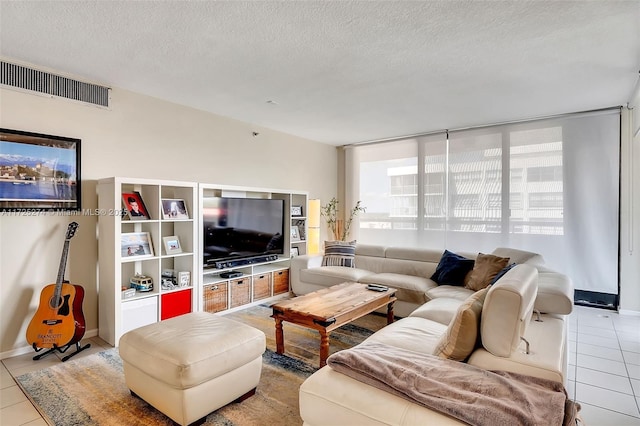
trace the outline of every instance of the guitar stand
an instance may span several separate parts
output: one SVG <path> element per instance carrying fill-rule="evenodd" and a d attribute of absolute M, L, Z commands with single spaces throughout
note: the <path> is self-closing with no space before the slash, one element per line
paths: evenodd
<path fill-rule="evenodd" d="M 60 353 L 65 353 L 71 346 L 75 345 L 76 350 L 68 355 L 62 358 L 61 361 L 64 362 L 84 350 L 90 348 L 91 344 L 89 343 L 81 347 L 79 341 L 74 344 L 70 344 L 60 347 L 54 344 L 53 348 L 33 357 L 33 360 L 38 360 L 56 351 Z M 34 342 L 33 348 L 37 352 L 39 352 L 45 348 L 37 348 Z"/>

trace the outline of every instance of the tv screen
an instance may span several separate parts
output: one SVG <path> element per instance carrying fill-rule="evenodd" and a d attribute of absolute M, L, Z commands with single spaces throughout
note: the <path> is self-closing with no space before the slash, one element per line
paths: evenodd
<path fill-rule="evenodd" d="M 80 150 L 80 140 L 71 138 L 12 130 L 2 128 L 0 132 L 0 211 L 65 210 L 77 210 L 81 209 Z"/>
<path fill-rule="evenodd" d="M 284 254 L 284 200 L 241 198 L 213 197 L 204 197 L 203 202 L 203 258 L 205 265 L 217 261 L 237 259 L 269 254 Z"/>

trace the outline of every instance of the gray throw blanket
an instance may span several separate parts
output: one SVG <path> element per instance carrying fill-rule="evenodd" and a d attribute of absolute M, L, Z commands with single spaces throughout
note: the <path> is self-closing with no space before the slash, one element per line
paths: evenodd
<path fill-rule="evenodd" d="M 471 365 L 373 342 L 365 342 L 353 348 L 335 353 L 328 358 L 327 363 L 332 369 L 355 379 L 436 411 L 446 414 L 471 425 L 503 426 L 526 425 L 575 425 L 576 407 L 568 398 L 562 383 L 515 373 L 484 370 Z"/>

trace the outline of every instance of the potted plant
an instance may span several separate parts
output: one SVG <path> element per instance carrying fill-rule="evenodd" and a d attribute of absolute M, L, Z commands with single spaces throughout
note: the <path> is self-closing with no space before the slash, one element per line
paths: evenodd
<path fill-rule="evenodd" d="M 353 219 L 359 212 L 365 212 L 366 208 L 361 206 L 361 201 L 359 200 L 351 211 L 347 220 L 338 219 L 338 213 L 339 211 L 338 206 L 339 202 L 334 196 L 327 204 L 321 207 L 321 214 L 325 219 L 329 230 L 335 240 L 346 241 L 349 234 Z"/>

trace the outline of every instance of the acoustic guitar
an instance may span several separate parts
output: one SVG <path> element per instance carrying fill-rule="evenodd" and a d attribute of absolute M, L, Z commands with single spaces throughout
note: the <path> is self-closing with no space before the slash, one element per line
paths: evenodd
<path fill-rule="evenodd" d="M 27 329 L 26 336 L 28 342 L 37 352 L 44 348 L 52 348 L 47 352 L 33 359 L 37 359 L 55 350 L 62 352 L 66 351 L 71 345 L 76 344 L 80 350 L 78 343 L 85 334 L 85 321 L 82 309 L 84 290 L 80 285 L 73 285 L 64 281 L 64 277 L 70 241 L 79 226 L 75 221 L 68 225 L 58 272 L 56 283 L 48 285 L 41 290 L 39 306 Z"/>

